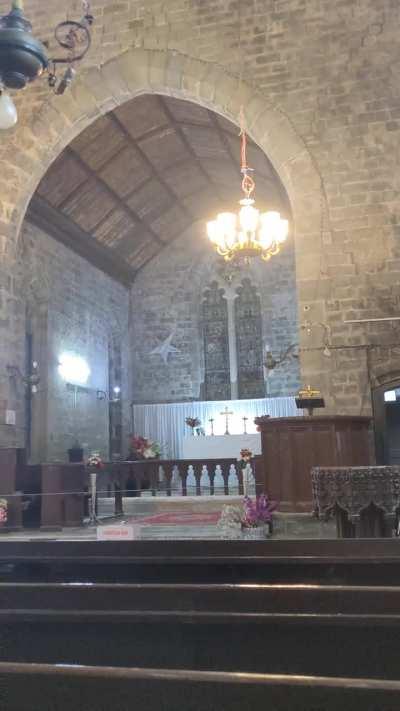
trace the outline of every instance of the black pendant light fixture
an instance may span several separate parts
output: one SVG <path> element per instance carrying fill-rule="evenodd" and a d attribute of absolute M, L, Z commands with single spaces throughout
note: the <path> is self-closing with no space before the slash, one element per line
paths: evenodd
<path fill-rule="evenodd" d="M 17 123 L 17 112 L 11 97 L 6 93 L 7 89 L 18 91 L 23 89 L 47 71 L 49 84 L 57 94 L 62 94 L 71 82 L 75 74 L 73 65 L 81 60 L 87 52 L 91 43 L 90 27 L 94 19 L 90 12 L 89 2 L 83 0 L 83 18 L 79 21 L 64 21 L 55 27 L 55 38 L 61 50 L 59 58 L 49 58 L 44 44 L 33 36 L 31 23 L 24 16 L 22 0 L 13 0 L 10 12 L 6 15 L 0 18 L 0 129 L 9 129 Z M 58 65 L 68 65 L 64 74 L 59 80 L 57 74 Z"/>

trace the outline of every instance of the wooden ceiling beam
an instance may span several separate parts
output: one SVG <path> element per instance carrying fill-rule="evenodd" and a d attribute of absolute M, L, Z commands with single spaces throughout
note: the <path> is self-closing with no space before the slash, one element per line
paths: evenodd
<path fill-rule="evenodd" d="M 135 276 L 135 272 L 125 260 L 121 258 L 115 250 L 104 246 L 92 236 L 83 230 L 67 216 L 52 206 L 43 198 L 36 194 L 31 201 L 26 214 L 26 219 L 65 246 L 84 258 L 94 266 L 125 286 L 130 288 Z"/>
<path fill-rule="evenodd" d="M 92 178 L 99 183 L 102 187 L 114 200 L 121 209 L 130 216 L 133 222 L 142 227 L 145 231 L 149 233 L 156 243 L 163 245 L 164 243 L 149 225 L 139 217 L 139 215 L 128 205 L 125 202 L 101 177 L 98 173 L 85 163 L 85 162 L 77 152 L 69 146 L 64 150 L 74 157 L 86 172 L 88 176 Z M 95 224 L 93 231 L 98 227 Z"/>
<path fill-rule="evenodd" d="M 126 139 L 130 144 L 138 153 L 149 169 L 153 178 L 157 179 L 169 195 L 171 197 L 172 205 L 176 205 L 179 201 L 177 196 L 163 176 L 154 166 L 143 150 L 138 144 L 137 140 L 132 137 L 116 115 L 111 112 L 110 118 L 124 134 Z M 193 221 L 193 215 L 185 206 L 180 203 L 180 206 L 187 216 Z M 138 188 L 133 192 L 136 192 L 139 188 Z"/>
<path fill-rule="evenodd" d="M 162 110 L 166 113 L 171 124 L 175 128 L 176 133 L 182 141 L 189 154 L 206 180 L 208 184 L 213 184 L 220 200 L 223 201 L 223 196 L 219 193 L 217 184 L 213 182 L 199 157 L 195 152 L 191 144 L 182 128 L 182 126 L 173 115 L 166 102 L 163 96 L 157 95 L 158 100 L 161 105 Z"/>

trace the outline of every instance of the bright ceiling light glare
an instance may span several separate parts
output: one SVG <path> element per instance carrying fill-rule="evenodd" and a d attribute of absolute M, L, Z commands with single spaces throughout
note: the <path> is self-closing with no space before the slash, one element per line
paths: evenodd
<path fill-rule="evenodd" d="M 0 90 L 0 130 L 7 130 L 15 126 L 17 122 L 18 118 L 17 111 L 14 103 L 10 96 L 1 89 Z"/>
<path fill-rule="evenodd" d="M 395 390 L 390 390 L 392 391 L 386 391 L 384 394 L 384 398 L 385 402 L 396 402 L 396 394 Z"/>
<path fill-rule="evenodd" d="M 58 371 L 63 380 L 70 383 L 80 385 L 85 385 L 87 382 L 91 372 L 88 364 L 85 359 L 72 353 L 62 353 L 59 359 Z"/>

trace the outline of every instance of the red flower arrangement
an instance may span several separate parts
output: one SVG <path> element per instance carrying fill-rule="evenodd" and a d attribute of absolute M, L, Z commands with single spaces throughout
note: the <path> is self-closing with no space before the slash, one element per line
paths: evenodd
<path fill-rule="evenodd" d="M 142 436 L 138 436 L 132 435 L 131 440 L 131 447 L 132 453 L 146 459 L 158 458 L 160 455 L 160 445 L 156 442 L 150 440 Z"/>
<path fill-rule="evenodd" d="M 195 427 L 200 427 L 201 423 L 201 422 L 198 418 L 188 417 L 185 420 L 186 424 L 192 429 L 197 428 Z"/>
<path fill-rule="evenodd" d="M 239 465 L 241 469 L 245 469 L 253 457 L 253 455 L 252 451 L 246 448 L 242 448 L 240 452 L 240 457 L 238 460 Z"/>

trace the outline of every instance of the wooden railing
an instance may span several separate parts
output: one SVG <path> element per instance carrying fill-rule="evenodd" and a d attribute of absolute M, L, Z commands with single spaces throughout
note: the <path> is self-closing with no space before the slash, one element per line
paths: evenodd
<path fill-rule="evenodd" d="M 236 460 L 230 459 L 179 460 L 150 460 L 130 462 L 117 462 L 107 465 L 103 473 L 99 474 L 98 494 L 105 491 L 111 496 L 113 486 L 120 491 L 122 496 L 126 495 L 141 496 L 144 491 L 151 491 L 152 495 L 163 494 L 169 496 L 244 495 L 244 488 L 243 473 Z M 261 491 L 263 478 L 262 457 L 255 457 L 251 463 L 252 472 L 247 483 L 249 488 L 247 493 L 254 494 L 256 489 Z"/>
<path fill-rule="evenodd" d="M 7 523 L 1 530 L 16 530 L 26 525 L 49 530 L 82 525 L 90 495 L 90 485 L 88 472 L 83 463 L 72 464 L 56 463 L 31 466 L 26 464 L 22 455 L 23 450 L 0 450 L 0 496 L 8 500 L 9 518 Z M 152 496 L 216 496 L 243 495 L 245 491 L 242 471 L 235 459 L 169 460 L 122 461 L 109 463 L 98 473 L 97 497 L 115 497 L 115 514 L 123 513 L 123 496 L 139 496 L 150 491 Z M 247 482 L 247 493 L 254 495 L 255 490 L 262 490 L 263 474 L 262 457 L 256 457 L 251 462 L 252 474 Z"/>

